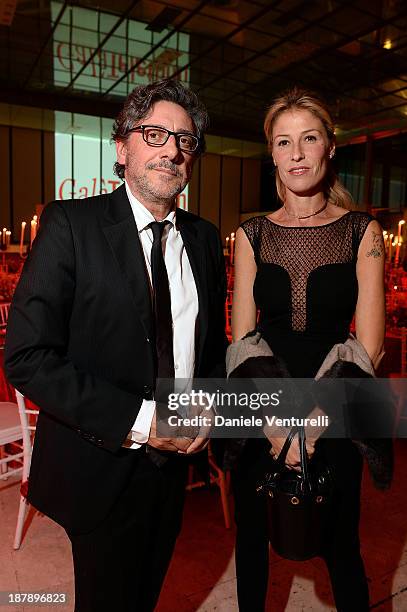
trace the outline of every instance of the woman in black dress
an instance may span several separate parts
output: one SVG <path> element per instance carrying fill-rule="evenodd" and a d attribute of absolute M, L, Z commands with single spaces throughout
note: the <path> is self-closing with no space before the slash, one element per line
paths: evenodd
<path fill-rule="evenodd" d="M 318 96 L 295 88 L 274 101 L 267 114 L 264 128 L 275 167 L 277 190 L 282 206 L 270 215 L 253 218 L 243 223 L 236 235 L 235 270 L 235 286 L 232 317 L 233 340 L 238 340 L 256 327 L 257 310 L 259 312 L 258 327 L 275 354 L 283 359 L 292 377 L 314 377 L 332 346 L 346 341 L 354 313 L 357 338 L 367 352 L 375 368 L 383 353 L 385 308 L 384 287 L 384 254 L 381 226 L 367 213 L 350 211 L 351 197 L 336 177 L 331 162 L 335 152 L 334 124 L 328 110 Z M 330 467 L 334 481 L 335 508 L 330 521 L 331 530 L 324 547 L 323 557 L 329 571 L 336 607 L 342 612 L 366 612 L 369 608 L 368 587 L 360 549 L 358 532 L 362 459 L 353 443 L 346 439 L 321 439 L 308 444 L 309 456 L 315 451 Z M 237 529 L 236 562 L 239 611 L 260 612 L 265 609 L 268 575 L 268 547 L 265 500 L 256 494 L 255 488 L 265 469 L 271 442 L 273 455 L 281 450 L 284 439 L 283 432 L 264 441 L 248 440 L 232 474 Z M 287 465 L 295 469 L 299 462 L 298 450 L 293 444 L 287 457 Z"/>

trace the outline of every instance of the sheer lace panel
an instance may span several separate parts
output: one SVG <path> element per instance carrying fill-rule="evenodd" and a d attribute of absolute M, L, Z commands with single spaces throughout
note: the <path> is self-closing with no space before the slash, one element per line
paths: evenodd
<path fill-rule="evenodd" d="M 292 322 L 292 328 L 296 331 L 306 331 L 306 304 L 307 286 L 309 275 L 319 267 L 334 264 L 347 263 L 356 261 L 358 248 L 364 233 L 372 217 L 366 213 L 349 212 L 333 222 L 326 225 L 307 227 L 286 227 L 278 225 L 263 216 L 250 219 L 241 225 L 244 230 L 252 246 L 258 267 L 263 264 L 275 264 L 285 269 L 289 275 L 291 284 Z"/>

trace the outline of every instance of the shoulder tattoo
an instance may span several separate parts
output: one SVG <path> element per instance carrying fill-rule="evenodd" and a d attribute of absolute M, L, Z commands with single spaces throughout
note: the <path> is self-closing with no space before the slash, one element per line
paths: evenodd
<path fill-rule="evenodd" d="M 383 237 L 381 231 L 380 233 L 372 231 L 372 245 L 371 250 L 367 253 L 366 257 L 372 257 L 377 258 L 381 256 L 383 254 L 384 250 L 383 241 Z"/>

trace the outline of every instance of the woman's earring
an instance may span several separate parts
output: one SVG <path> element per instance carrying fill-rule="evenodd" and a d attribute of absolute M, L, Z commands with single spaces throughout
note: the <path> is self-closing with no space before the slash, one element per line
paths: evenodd
<path fill-rule="evenodd" d="M 330 159 L 332 159 L 334 157 L 335 151 L 331 151 L 329 155 Z"/>

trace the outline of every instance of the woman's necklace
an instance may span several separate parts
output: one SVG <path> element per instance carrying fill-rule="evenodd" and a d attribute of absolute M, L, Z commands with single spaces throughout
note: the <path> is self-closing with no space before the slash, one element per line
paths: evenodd
<path fill-rule="evenodd" d="M 294 218 L 298 220 L 307 219 L 311 217 L 315 216 L 324 210 L 327 206 L 328 200 L 325 200 L 325 201 L 322 207 L 316 211 L 310 214 L 301 216 L 294 215 L 290 213 L 289 213 L 284 202 L 283 206 L 286 213 L 289 217 Z"/>

